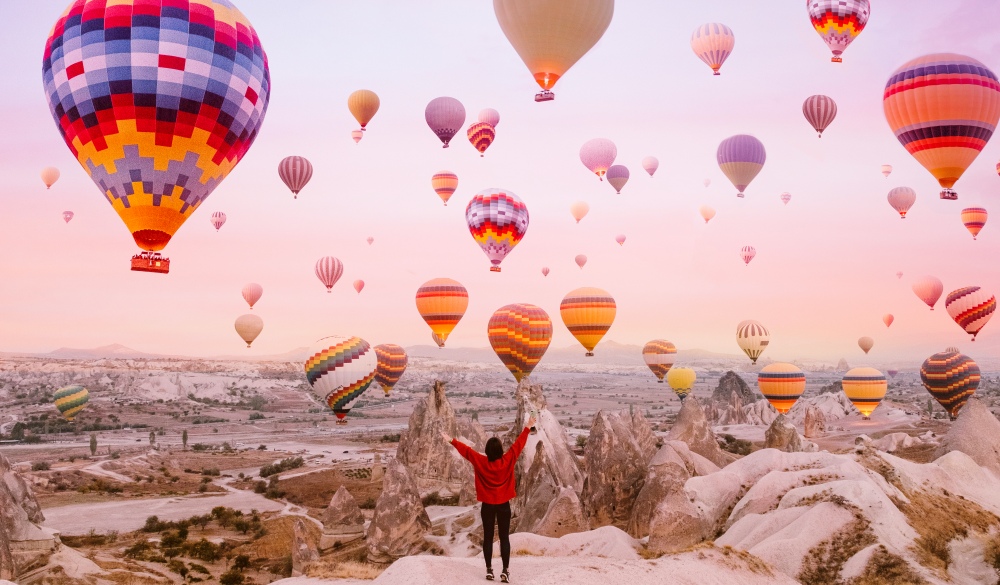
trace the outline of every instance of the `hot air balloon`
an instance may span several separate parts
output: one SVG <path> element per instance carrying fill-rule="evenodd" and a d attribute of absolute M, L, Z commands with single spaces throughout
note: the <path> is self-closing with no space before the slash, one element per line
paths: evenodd
<path fill-rule="evenodd" d="M 416 294 L 416 304 L 418 312 L 432 330 L 433 334 L 437 335 L 442 339 L 438 347 L 443 347 L 448 336 L 462 318 L 468 306 L 468 293 L 465 287 L 455 280 L 444 278 L 437 278 L 426 282 L 419 287 Z"/>
<path fill-rule="evenodd" d="M 456 174 L 449 171 L 440 171 L 432 176 L 431 185 L 435 192 L 443 202 L 446 207 L 448 201 L 454 193 L 458 185 L 458 178 Z"/>
<path fill-rule="evenodd" d="M 802 108 L 803 115 L 810 124 L 817 132 L 820 138 L 822 134 L 835 118 L 837 113 L 837 105 L 833 99 L 824 95 L 814 95 L 807 98 L 804 102 Z"/>
<path fill-rule="evenodd" d="M 583 268 L 587 262 L 587 256 L 582 254 L 575 256 L 575 262 L 579 267 L 580 269 L 584 269 Z"/>
<path fill-rule="evenodd" d="M 886 120 L 900 142 L 914 158 L 936 178 L 943 189 L 941 199 L 957 199 L 957 194 L 952 188 L 986 145 L 1000 118 L 1000 86 L 996 75 L 978 60 L 948 52 L 923 56 L 905 63 L 889 78 L 884 91 L 883 105 Z"/>
<path fill-rule="evenodd" d="M 891 207 L 897 211 L 902 219 L 905 219 L 907 213 L 915 202 L 916 198 L 916 193 L 912 188 L 905 187 L 897 187 L 891 190 L 888 194 L 887 199 Z"/>
<path fill-rule="evenodd" d="M 707 188 L 710 186 L 711 182 L 711 180 L 706 178 L 706 179 L 703 180 L 703 185 Z"/>
<path fill-rule="evenodd" d="M 886 371 L 888 372 L 887 373 L 891 379 L 894 379 L 897 374 L 898 376 L 899 371 L 895 369 L 890 369 Z"/>
<path fill-rule="evenodd" d="M 241 292 L 243 297 L 248 304 L 251 310 L 252 310 L 256 302 L 261 298 L 263 291 L 262 286 L 256 283 L 248 283 L 243 287 Z"/>
<path fill-rule="evenodd" d="M 900 271 L 896 273 L 897 279 L 901 279 L 903 275 L 903 272 Z"/>
<path fill-rule="evenodd" d="M 225 224 L 227 217 L 225 213 L 216 211 L 218 212 L 213 212 L 213 213 L 210 219 L 211 223 L 215 228 L 218 232 L 223 225 Z"/>
<path fill-rule="evenodd" d="M 616 303 L 608 292 L 599 288 L 586 287 L 573 290 L 564 297 L 560 306 L 561 317 L 566 327 L 587 351 L 586 356 L 593 356 L 593 350 L 612 325 L 616 314 Z"/>
<path fill-rule="evenodd" d="M 465 212 L 467 225 L 472 236 L 491 262 L 490 271 L 501 272 L 500 264 L 504 259 L 523 238 L 529 226 L 529 214 L 526 206 L 515 194 L 507 190 L 494 188 L 481 191 L 470 200 Z"/>
<path fill-rule="evenodd" d="M 369 90 L 363 89 L 352 92 L 348 98 L 348 107 L 351 113 L 359 123 L 362 131 L 366 131 L 366 126 L 377 112 L 380 106 L 380 101 L 378 95 Z"/>
<path fill-rule="evenodd" d="M 467 130 L 467 136 L 470 142 L 483 157 L 486 149 L 491 145 L 495 138 L 495 128 L 490 124 L 482 122 L 478 122 L 469 126 Z"/>
<path fill-rule="evenodd" d="M 478 122 L 486 123 L 494 127 L 494 130 L 498 125 L 500 120 L 500 116 L 497 110 L 491 108 L 487 108 L 480 111 L 477 118 Z"/>
<path fill-rule="evenodd" d="M 291 191 L 295 199 L 311 178 L 313 173 L 313 168 L 310 162 L 306 158 L 299 156 L 288 156 L 279 163 L 278 172 L 281 179 Z"/>
<path fill-rule="evenodd" d="M 444 148 L 448 148 L 450 140 L 460 131 L 465 121 L 466 113 L 463 105 L 457 99 L 449 97 L 439 97 L 430 101 L 425 109 L 425 120 L 429 127 L 441 141 Z"/>
<path fill-rule="evenodd" d="M 501 29 L 542 90 L 534 96 L 536 102 L 554 100 L 554 94 L 551 90 L 559 79 L 600 40 L 611 21 L 614 10 L 614 0 L 581 0 L 570 5 L 562 0 L 494 0 L 493 4 L 496 17 Z"/>
<path fill-rule="evenodd" d="M 244 314 L 237 318 L 235 322 L 235 329 L 239 336 L 247 343 L 247 347 L 250 348 L 252 343 L 258 336 L 261 332 L 263 328 L 263 322 L 261 318 L 254 314 Z"/>
<path fill-rule="evenodd" d="M 359 130 L 351 130 L 351 136 L 352 140 L 357 144 L 360 142 L 364 135 L 363 130 L 357 129 Z"/>
<path fill-rule="evenodd" d="M 683 403 L 684 399 L 689 395 L 697 378 L 696 374 L 694 370 L 686 367 L 678 367 L 676 368 L 671 368 L 666 377 L 668 383 Z"/>
<path fill-rule="evenodd" d="M 956 351 L 947 351 L 936 353 L 925 360 L 920 369 L 920 375 L 921 381 L 930 394 L 948 411 L 950 417 L 953 421 L 969 398 L 973 396 L 981 380 L 981 374 L 980 369 L 974 360 Z"/>
<path fill-rule="evenodd" d="M 612 165 L 607 171 L 606 175 L 611 186 L 616 189 L 616 193 L 620 194 L 620 190 L 624 187 L 628 180 L 630 175 L 629 170 L 623 165 Z"/>
<path fill-rule="evenodd" d="M 623 245 L 626 240 L 626 236 L 622 234 L 620 234 L 615 237 L 615 241 L 621 246 L 623 246 Z"/>
<path fill-rule="evenodd" d="M 882 319 L 886 327 L 890 327 L 893 322 L 894 322 L 894 316 L 891 314 L 885 314 Z"/>
<path fill-rule="evenodd" d="M 365 286 L 365 282 L 362 280 L 358 279 L 353 282 L 353 286 L 356 291 L 356 292 L 360 294 Z"/>
<path fill-rule="evenodd" d="M 717 150 L 717 160 L 721 170 L 738 190 L 738 197 L 744 197 L 744 191 L 761 170 L 766 160 L 766 152 L 762 143 L 756 138 L 750 135 L 735 135 L 722 141 Z"/>
<path fill-rule="evenodd" d="M 671 368 L 676 358 L 676 347 L 669 341 L 657 339 L 646 343 L 642 350 L 642 355 L 645 363 L 649 368 L 657 379 L 661 384 Z"/>
<path fill-rule="evenodd" d="M 163 249 L 184 222 L 243 158 L 258 134 L 270 96 L 270 79 L 266 55 L 250 22 L 227 0 L 202 0 L 198 4 L 126 1 L 110 2 L 76 0 L 57 21 L 46 43 L 42 64 L 45 91 L 53 117 L 68 147 L 128 228 L 142 252 L 132 258 L 132 270 L 168 273 L 169 261 L 151 253 Z"/>
<path fill-rule="evenodd" d="M 893 169 L 892 165 L 891 165 L 886 164 L 881 166 L 881 172 L 885 178 L 889 178 L 888 177 L 891 173 Z"/>
<path fill-rule="evenodd" d="M 367 243 L 370 245 L 372 245 L 374 241 L 374 238 L 370 236 L 366 238 Z"/>
<path fill-rule="evenodd" d="M 975 241 L 977 238 L 978 234 L 985 225 L 988 215 L 986 208 L 976 207 L 962 209 L 961 216 L 962 221 L 966 228 L 972 235 Z"/>
<path fill-rule="evenodd" d="M 381 344 L 374 347 L 377 363 L 374 379 L 382 388 L 386 397 L 390 395 L 391 390 L 404 373 L 408 363 L 408 357 L 404 348 L 395 344 Z"/>
<path fill-rule="evenodd" d="M 74 215 L 75 215 L 73 211 L 65 211 L 61 213 L 65 223 L 69 223 L 69 221 L 73 219 Z"/>
<path fill-rule="evenodd" d="M 543 267 L 541 270 L 543 277 L 547 277 L 550 271 L 548 267 Z"/>
<path fill-rule="evenodd" d="M 513 375 L 518 383 L 530 374 L 543 356 L 549 346 L 553 330 L 551 320 L 545 311 L 533 304 L 519 303 L 504 306 L 494 312 L 488 323 L 488 335 L 490 343 L 498 357 Z"/>
<path fill-rule="evenodd" d="M 953 291 L 948 294 L 945 301 L 946 310 L 953 320 L 968 333 L 972 335 L 972 340 L 975 341 L 976 336 L 989 321 L 996 309 L 996 297 L 977 286 L 970 286 L 961 288 Z"/>
<path fill-rule="evenodd" d="M 761 393 L 778 413 L 787 414 L 804 392 L 806 385 L 805 375 L 801 369 L 792 364 L 777 362 L 766 366 L 758 373 L 758 385 Z"/>
<path fill-rule="evenodd" d="M 84 409 L 89 400 L 89 393 L 87 389 L 81 385 L 71 385 L 60 388 L 53 394 L 53 401 L 57 409 L 64 418 L 68 421 L 73 421 L 76 415 Z"/>
<path fill-rule="evenodd" d="M 863 30 L 868 20 L 870 13 L 870 5 L 869 0 L 807 0 L 807 8 L 812 25 L 833 53 L 832 62 L 842 62 L 841 54 Z"/>
<path fill-rule="evenodd" d="M 874 340 L 870 337 L 864 336 L 858 339 L 858 345 L 863 351 L 867 355 L 874 344 Z"/>
<path fill-rule="evenodd" d="M 730 28 L 720 23 L 709 23 L 699 26 L 692 34 L 690 44 L 693 51 L 703 62 L 711 68 L 716 76 L 720 75 L 719 70 L 734 48 L 735 36 Z"/>
<path fill-rule="evenodd" d="M 432 339 L 438 347 L 440 349 L 444 347 L 444 341 L 441 337 L 441 336 L 436 333 L 432 332 L 431 335 Z"/>
<path fill-rule="evenodd" d="M 54 167 L 45 167 L 41 172 L 41 177 L 48 190 L 59 179 L 60 173 L 58 169 Z"/>
<path fill-rule="evenodd" d="M 590 209 L 587 203 L 582 201 L 578 201 L 570 206 L 570 210 L 572 215 L 578 224 L 585 216 L 586 216 Z"/>
<path fill-rule="evenodd" d="M 750 262 L 756 255 L 756 249 L 752 246 L 743 246 L 740 252 L 740 256 L 747 266 Z"/>
<path fill-rule="evenodd" d="M 365 340 L 357 337 L 331 336 L 317 341 L 305 363 L 305 374 L 314 394 L 331 408 L 337 418 L 337 424 L 347 424 L 345 418 L 357 400 L 371 384 L 375 378 L 377 367 L 376 353 Z"/>
<path fill-rule="evenodd" d="M 954 346 L 948 346 L 945 350 L 945 352 L 960 353 L 960 349 Z"/>
<path fill-rule="evenodd" d="M 701 206 L 699 211 L 706 224 L 716 215 L 716 211 L 712 207 L 705 205 L 706 206 Z"/>
<path fill-rule="evenodd" d="M 842 379 L 843 392 L 861 414 L 864 420 L 869 420 L 871 414 L 877 407 L 886 394 L 887 388 L 887 380 L 881 372 L 871 367 L 858 367 L 848 371 Z"/>
<path fill-rule="evenodd" d="M 943 283 L 935 277 L 931 276 L 924 276 L 916 281 L 912 286 L 912 290 L 917 296 L 933 310 L 937 301 L 943 293 Z"/>
<path fill-rule="evenodd" d="M 767 347 L 769 343 L 769 332 L 763 325 L 754 320 L 745 320 L 738 324 L 736 332 L 737 340 L 738 345 L 751 360 L 754 365 L 760 355 Z"/>
<path fill-rule="evenodd" d="M 580 150 L 580 159 L 586 168 L 597 175 L 602 182 L 607 170 L 612 166 L 617 155 L 617 149 L 615 144 L 610 140 L 602 138 L 595 138 L 585 143 Z"/>
<path fill-rule="evenodd" d="M 658 168 L 659 162 L 657 158 L 652 156 L 648 156 L 643 159 L 641 163 L 644 170 L 652 177 Z"/>
<path fill-rule="evenodd" d="M 315 266 L 315 273 L 318 279 L 326 286 L 328 293 L 332 292 L 332 288 L 337 282 L 343 274 L 343 263 L 335 257 L 331 256 L 326 256 L 319 259 Z"/>
<path fill-rule="evenodd" d="M 789 203 L 792 197 L 790 193 L 786 192 L 785 192 L 780 195 L 780 200 L 786 205 Z"/>

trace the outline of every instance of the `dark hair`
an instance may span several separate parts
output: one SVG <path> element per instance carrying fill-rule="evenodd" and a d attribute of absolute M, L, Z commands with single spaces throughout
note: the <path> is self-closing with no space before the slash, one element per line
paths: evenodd
<path fill-rule="evenodd" d="M 489 438 L 485 446 L 485 453 L 489 462 L 499 460 L 503 455 L 503 447 L 500 439 L 494 436 L 494 437 Z"/>

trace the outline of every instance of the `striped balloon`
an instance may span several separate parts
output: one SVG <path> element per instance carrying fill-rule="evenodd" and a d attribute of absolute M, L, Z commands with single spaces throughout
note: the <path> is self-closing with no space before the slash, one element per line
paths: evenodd
<path fill-rule="evenodd" d="M 211 223 L 215 228 L 218 232 L 221 227 L 225 224 L 227 217 L 225 213 L 216 211 L 212 214 L 210 219 Z"/>
<path fill-rule="evenodd" d="M 860 367 L 849 370 L 842 379 L 843 390 L 845 395 L 862 415 L 864 420 L 868 420 L 886 394 L 887 388 L 887 378 L 879 371 L 870 367 Z"/>
<path fill-rule="evenodd" d="M 805 375 L 801 369 L 792 364 L 777 362 L 766 366 L 758 373 L 758 385 L 761 393 L 775 409 L 779 414 L 787 414 L 804 392 L 806 385 Z"/>
<path fill-rule="evenodd" d="M 642 350 L 642 355 L 645 363 L 649 368 L 657 379 L 659 383 L 663 382 L 664 378 L 668 373 L 675 360 L 677 351 L 676 348 L 672 342 L 658 339 L 647 342 Z"/>
<path fill-rule="evenodd" d="M 785 192 L 780 195 L 780 199 L 784 205 L 787 205 L 790 201 L 792 197 L 790 193 L 786 192 Z"/>
<path fill-rule="evenodd" d="M 930 394 L 948 411 L 952 421 L 957 416 L 959 411 L 974 394 L 979 385 L 981 376 L 980 369 L 974 360 L 956 351 L 947 351 L 936 353 L 925 360 L 920 369 L 920 375 L 921 381 Z"/>
<path fill-rule="evenodd" d="M 550 272 L 550 269 L 547 267 L 542 267 L 541 271 L 543 275 L 543 277 L 547 277 Z"/>
<path fill-rule="evenodd" d="M 754 365 L 761 354 L 767 347 L 769 343 L 769 332 L 762 324 L 754 320 L 745 320 L 738 324 L 736 333 L 738 345 L 751 360 Z"/>
<path fill-rule="evenodd" d="M 609 183 L 616 191 L 619 195 L 621 190 L 629 180 L 630 173 L 628 169 L 623 165 L 613 165 L 608 169 L 606 174 Z"/>
<path fill-rule="evenodd" d="M 735 44 L 735 36 L 730 28 L 720 23 L 709 23 L 699 26 L 692 34 L 690 43 L 693 51 L 701 60 L 711 68 L 716 76 L 720 75 L 719 70 L 725 61 L 732 52 Z"/>
<path fill-rule="evenodd" d="M 832 62 L 842 62 L 842 53 L 864 29 L 870 14 L 870 0 L 806 0 L 806 5 L 811 22 L 817 32 L 833 53 Z"/>
<path fill-rule="evenodd" d="M 752 246 L 743 246 L 740 252 L 740 256 L 747 266 L 750 262 L 754 258 L 756 254 L 756 249 Z"/>
<path fill-rule="evenodd" d="M 353 141 L 357 144 L 360 142 L 364 135 L 364 131 L 360 129 L 356 129 L 351 131 L 351 137 Z"/>
<path fill-rule="evenodd" d="M 892 208 L 897 211 L 902 219 L 905 219 L 908 212 L 916 200 L 916 192 L 911 188 L 903 186 L 891 189 L 887 196 L 887 200 Z"/>
<path fill-rule="evenodd" d="M 84 409 L 89 400 L 89 393 L 87 389 L 80 385 L 70 385 L 65 387 L 58 389 L 53 396 L 53 401 L 60 414 L 68 421 L 72 421 L 78 413 Z"/>
<path fill-rule="evenodd" d="M 959 288 L 949 293 L 945 301 L 946 310 L 953 320 L 968 333 L 972 335 L 973 342 L 976 336 L 989 321 L 996 309 L 996 300 L 994 295 L 988 293 L 977 286 Z"/>
<path fill-rule="evenodd" d="M 337 424 L 346 424 L 345 418 L 356 401 L 374 381 L 377 367 L 377 360 L 375 352 L 366 341 L 357 337 L 331 336 L 319 340 L 310 352 L 310 356 L 306 361 L 304 367 L 307 379 L 315 395 L 322 400 L 332 409 L 338 420 Z"/>
<path fill-rule="evenodd" d="M 917 280 L 911 287 L 913 291 L 918 297 L 933 310 L 936 303 L 939 299 L 943 292 L 943 283 L 937 278 L 933 276 L 924 276 Z"/>
<path fill-rule="evenodd" d="M 693 369 L 685 367 L 679 367 L 677 368 L 672 368 L 667 374 L 666 378 L 668 383 L 683 403 L 685 398 L 689 395 L 697 378 L 696 373 Z"/>
<path fill-rule="evenodd" d="M 613 323 L 616 313 L 616 305 L 615 301 L 608 292 L 602 289 L 590 287 L 584 287 L 573 290 L 561 300 L 560 311 L 563 322 L 568 329 L 587 351 L 585 356 L 593 356 L 593 350 L 607 332 Z"/>
<path fill-rule="evenodd" d="M 490 124 L 483 122 L 478 122 L 469 126 L 467 130 L 467 136 L 470 142 L 483 157 L 486 149 L 491 145 L 495 138 L 495 128 Z"/>
<path fill-rule="evenodd" d="M 390 395 L 391 390 L 404 373 L 408 363 L 408 357 L 404 348 L 395 344 L 381 344 L 374 347 L 377 360 L 377 366 L 374 379 L 382 388 L 386 397 Z"/>
<path fill-rule="evenodd" d="M 73 218 L 75 214 L 74 213 L 73 211 L 65 211 L 61 213 L 65 223 L 69 223 Z"/>
<path fill-rule="evenodd" d="M 281 161 L 278 168 L 279 176 L 296 198 L 299 193 L 311 179 L 313 172 L 313 168 L 310 162 L 306 158 L 299 156 L 289 156 Z"/>
<path fill-rule="evenodd" d="M 987 221 L 988 213 L 985 208 L 977 207 L 970 207 L 962 210 L 961 215 L 962 222 L 966 228 L 972 235 L 975 240 Z"/>
<path fill-rule="evenodd" d="M 257 301 L 261 298 L 263 291 L 262 286 L 256 283 L 247 283 L 242 289 L 242 296 L 248 304 L 251 310 Z"/>
<path fill-rule="evenodd" d="M 610 140 L 602 138 L 595 138 L 585 143 L 581 148 L 579 153 L 581 161 L 586 168 L 597 175 L 602 182 L 607 170 L 612 166 L 617 155 L 617 149 L 615 144 Z"/>
<path fill-rule="evenodd" d="M 652 177 L 658 168 L 659 162 L 657 158 L 652 156 L 647 156 L 642 160 L 641 164 L 644 170 Z"/>
<path fill-rule="evenodd" d="M 749 135 L 734 135 L 722 141 L 717 150 L 717 161 L 722 171 L 738 190 L 738 197 L 744 197 L 744 191 L 761 170 L 766 160 L 766 152 L 763 144 L 756 137 Z"/>
<path fill-rule="evenodd" d="M 500 264 L 525 235 L 529 225 L 529 215 L 526 205 L 513 193 L 504 189 L 486 189 L 478 193 L 470 200 L 465 212 L 468 227 L 472 236 L 491 262 L 491 271 L 500 272 Z"/>
<path fill-rule="evenodd" d="M 244 314 L 237 318 L 234 325 L 236 331 L 242 340 L 247 344 L 247 348 L 251 348 L 251 344 L 259 335 L 262 331 L 263 327 L 263 321 L 257 314 Z"/>
<path fill-rule="evenodd" d="M 807 120 L 817 132 L 819 137 L 822 137 L 822 133 L 832 122 L 836 116 L 837 112 L 837 105 L 833 99 L 824 95 L 814 95 L 807 98 L 803 104 L 802 111 Z"/>
<path fill-rule="evenodd" d="M 464 106 L 457 99 L 449 97 L 439 97 L 430 101 L 425 109 L 425 120 L 429 127 L 441 141 L 444 148 L 448 148 L 450 141 L 461 129 L 466 117 Z"/>
<path fill-rule="evenodd" d="M 435 192 L 447 207 L 448 200 L 452 197 L 458 185 L 458 178 L 456 174 L 449 171 L 440 171 L 432 176 L 431 185 Z"/>
<path fill-rule="evenodd" d="M 858 339 L 858 345 L 863 351 L 867 355 L 874 345 L 874 341 L 872 337 L 864 336 Z"/>
<path fill-rule="evenodd" d="M 548 314 L 541 308 L 531 304 L 521 303 L 507 305 L 494 312 L 488 323 L 488 335 L 490 343 L 497 355 L 519 383 L 530 374 L 543 356 L 550 344 L 553 328 Z"/>
<path fill-rule="evenodd" d="M 438 347 L 443 347 L 448 336 L 464 315 L 469 303 L 467 289 L 457 281 L 447 278 L 437 278 L 426 282 L 418 288 L 415 299 L 418 312 L 431 329 L 433 334 L 438 335 L 441 339 Z"/>
<path fill-rule="evenodd" d="M 439 349 L 444 347 L 444 341 L 441 337 L 441 336 L 436 333 L 432 332 L 431 334 L 433 342 L 437 345 Z"/>
<path fill-rule="evenodd" d="M 335 257 L 331 256 L 326 256 L 318 260 L 315 266 L 315 273 L 318 279 L 326 286 L 328 293 L 332 292 L 332 288 L 342 276 L 343 272 L 343 263 Z"/>
<path fill-rule="evenodd" d="M 959 54 L 941 53 L 927 55 L 907 62 L 893 73 L 885 87 L 883 99 L 884 114 L 890 127 L 906 150 L 937 179 L 942 188 L 941 199 L 957 199 L 957 194 L 951 189 L 983 149 L 991 137 L 1000 118 L 1000 84 L 995 74 L 979 61 Z"/>

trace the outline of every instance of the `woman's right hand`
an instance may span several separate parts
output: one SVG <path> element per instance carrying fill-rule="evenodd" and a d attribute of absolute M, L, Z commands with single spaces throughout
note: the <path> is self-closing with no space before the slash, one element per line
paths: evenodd
<path fill-rule="evenodd" d="M 531 415 L 528 420 L 525 426 L 527 428 L 534 427 L 537 421 L 536 417 L 533 415 Z"/>

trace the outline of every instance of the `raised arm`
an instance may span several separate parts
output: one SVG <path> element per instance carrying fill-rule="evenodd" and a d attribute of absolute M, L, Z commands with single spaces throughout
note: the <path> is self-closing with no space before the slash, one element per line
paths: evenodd
<path fill-rule="evenodd" d="M 508 452 L 508 453 L 512 459 L 516 460 L 525 446 L 529 432 L 530 427 L 534 426 L 537 422 L 535 417 L 531 416 L 525 425 L 520 434 Z"/>
<path fill-rule="evenodd" d="M 459 453 L 462 457 L 472 462 L 472 457 L 476 452 L 467 445 L 453 438 L 442 430 L 441 435 L 444 440 L 452 445 Z"/>

